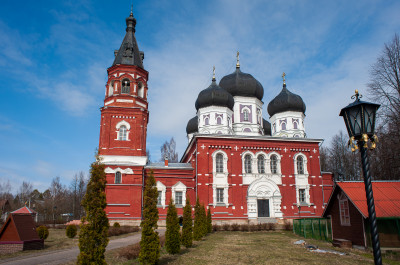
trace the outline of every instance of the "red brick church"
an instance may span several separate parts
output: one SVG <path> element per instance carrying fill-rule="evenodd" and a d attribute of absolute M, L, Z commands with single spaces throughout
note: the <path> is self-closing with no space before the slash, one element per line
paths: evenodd
<path fill-rule="evenodd" d="M 153 171 L 157 183 L 160 220 L 165 220 L 169 200 L 173 198 L 180 214 L 188 196 L 193 206 L 197 197 L 206 207 L 211 209 L 213 222 L 247 223 L 270 222 L 301 217 L 320 217 L 332 190 L 332 175 L 320 171 L 319 148 L 322 140 L 307 138 L 305 128 L 305 104 L 300 96 L 290 92 L 287 88 L 283 74 L 283 87 L 275 98 L 265 99 L 263 86 L 251 75 L 241 71 L 238 54 L 236 68 L 233 73 L 222 78 L 218 84 L 214 74 L 210 86 L 200 92 L 195 103 L 195 116 L 189 120 L 186 129 L 189 143 L 179 163 L 149 163 L 146 154 L 146 138 L 149 115 L 148 106 L 148 88 L 147 84 L 149 73 L 143 66 L 144 53 L 139 50 L 135 35 L 136 20 L 131 13 L 126 20 L 126 34 L 119 49 L 115 51 L 115 59 L 108 72 L 104 105 L 101 109 L 101 118 L 99 148 L 99 155 L 106 166 L 107 182 L 106 190 L 107 198 L 106 211 L 110 222 L 118 222 L 126 224 L 138 224 L 142 218 L 143 190 L 146 175 Z M 268 105 L 269 122 L 263 118 L 263 100 L 271 100 Z"/>

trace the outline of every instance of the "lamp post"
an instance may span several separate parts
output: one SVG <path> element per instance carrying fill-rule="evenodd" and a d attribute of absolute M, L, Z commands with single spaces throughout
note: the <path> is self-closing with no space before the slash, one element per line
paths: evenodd
<path fill-rule="evenodd" d="M 381 265 L 382 261 L 379 238 L 377 227 L 376 215 L 374 201 L 371 179 L 369 165 L 369 161 L 367 153 L 369 149 L 373 150 L 376 146 L 377 138 L 374 132 L 376 112 L 380 105 L 359 100 L 362 96 L 355 89 L 355 94 L 351 98 L 356 100 L 354 102 L 342 109 L 339 115 L 343 117 L 345 122 L 348 133 L 350 138 L 349 143 L 353 152 L 359 149 L 361 154 L 361 159 L 368 209 L 370 228 L 371 226 L 371 234 L 373 251 L 375 264 Z"/>

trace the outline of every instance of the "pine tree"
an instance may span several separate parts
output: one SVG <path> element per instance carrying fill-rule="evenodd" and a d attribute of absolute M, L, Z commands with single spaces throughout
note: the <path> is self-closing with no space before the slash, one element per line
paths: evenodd
<path fill-rule="evenodd" d="M 186 204 L 183 210 L 183 215 L 182 234 L 182 244 L 187 248 L 191 247 L 192 246 L 193 236 L 193 231 L 192 212 L 189 198 L 186 198 Z"/>
<path fill-rule="evenodd" d="M 200 207 L 201 217 L 201 233 L 202 237 L 206 236 L 208 232 L 208 226 L 206 213 L 204 204 L 202 203 Z"/>
<path fill-rule="evenodd" d="M 211 233 L 212 231 L 212 222 L 211 211 L 209 207 L 207 214 L 207 225 L 208 231 L 206 232 Z"/>
<path fill-rule="evenodd" d="M 105 169 L 104 165 L 100 163 L 98 156 L 96 162 L 92 163 L 90 175 L 91 174 L 86 193 L 82 202 L 82 205 L 85 209 L 86 213 L 86 217 L 83 217 L 79 236 L 79 245 L 80 253 L 78 256 L 77 264 L 106 264 L 104 255 L 108 241 L 108 234 L 109 222 L 105 212 L 106 202 L 106 196 L 105 192 L 106 178 Z"/>
<path fill-rule="evenodd" d="M 141 264 L 157 264 L 159 259 L 160 253 L 160 242 L 158 234 L 156 230 L 158 227 L 157 223 L 159 218 L 158 214 L 157 203 L 158 192 L 156 186 L 155 179 L 152 171 L 147 178 L 144 192 L 143 219 L 141 223 L 142 231 L 142 235 L 140 243 L 140 247 L 139 260 Z"/>
<path fill-rule="evenodd" d="M 168 206 L 167 216 L 166 223 L 166 232 L 165 237 L 166 235 L 165 247 L 167 252 L 171 254 L 176 254 L 180 252 L 180 230 L 179 219 L 178 217 L 176 208 L 172 198 L 171 198 L 170 202 Z"/>
<path fill-rule="evenodd" d="M 201 239 L 203 235 L 202 230 L 202 225 L 201 208 L 199 198 L 197 198 L 196 205 L 195 204 L 194 220 L 193 235 L 193 239 L 197 241 Z"/>

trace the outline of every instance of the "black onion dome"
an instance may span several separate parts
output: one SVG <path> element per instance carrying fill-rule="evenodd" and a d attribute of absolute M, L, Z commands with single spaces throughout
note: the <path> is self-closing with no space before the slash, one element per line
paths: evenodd
<path fill-rule="evenodd" d="M 234 73 L 228 75 L 222 78 L 219 84 L 220 86 L 228 91 L 233 96 L 255 97 L 262 100 L 264 94 L 264 90 L 260 82 L 255 79 L 251 74 L 241 72 L 239 67 L 237 67 Z"/>
<path fill-rule="evenodd" d="M 218 86 L 215 80 L 215 78 L 213 78 L 211 85 L 206 89 L 205 89 L 199 93 L 198 97 L 195 103 L 196 111 L 200 108 L 211 106 L 218 106 L 227 107 L 232 110 L 233 110 L 234 102 L 232 95 L 225 90 Z"/>
<path fill-rule="evenodd" d="M 196 116 L 192 118 L 188 121 L 186 128 L 187 135 L 188 134 L 194 133 L 198 132 L 198 117 Z"/>
<path fill-rule="evenodd" d="M 283 88 L 281 92 L 268 104 L 268 108 L 267 109 L 270 116 L 273 116 L 274 114 L 283 112 L 288 111 L 293 111 L 302 112 L 304 115 L 306 108 L 306 106 L 301 97 L 291 92 L 286 88 L 286 84 L 283 84 Z"/>
<path fill-rule="evenodd" d="M 264 135 L 271 136 L 271 123 L 264 119 L 263 120 L 263 125 Z"/>

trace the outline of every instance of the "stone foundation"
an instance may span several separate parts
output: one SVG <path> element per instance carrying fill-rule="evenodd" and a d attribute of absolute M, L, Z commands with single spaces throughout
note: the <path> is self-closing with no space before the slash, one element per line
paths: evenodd
<path fill-rule="evenodd" d="M 21 251 L 23 251 L 23 246 L 24 246 L 23 242 L 0 242 L 0 254 L 9 254 Z"/>

